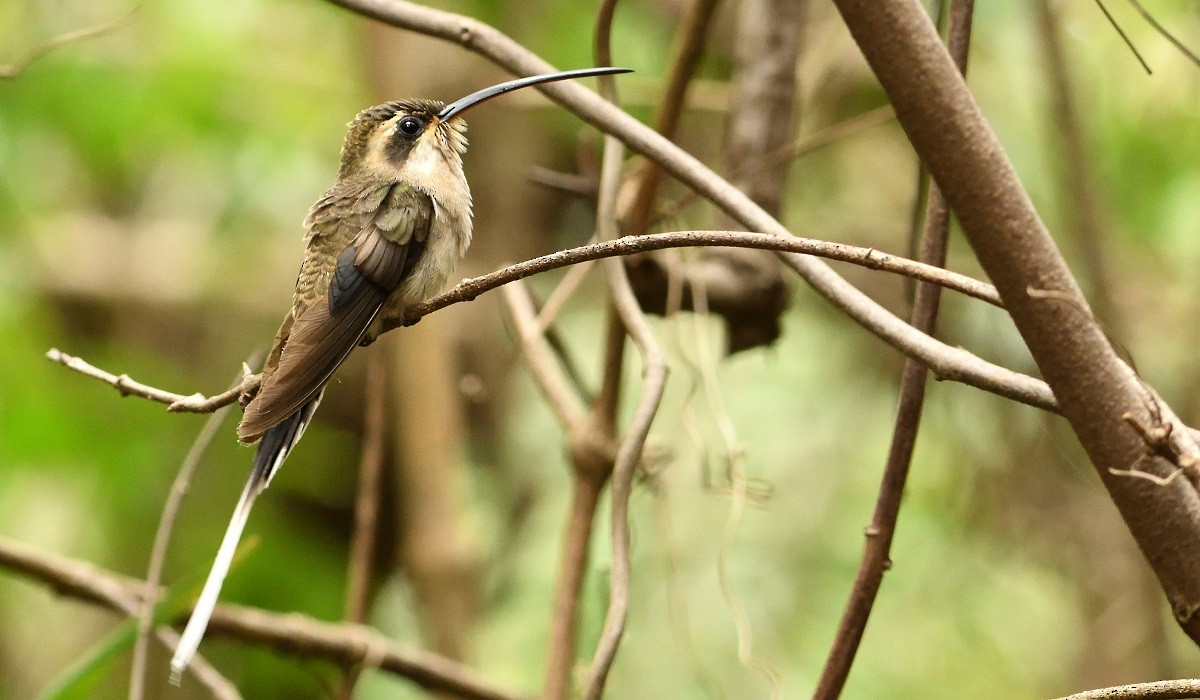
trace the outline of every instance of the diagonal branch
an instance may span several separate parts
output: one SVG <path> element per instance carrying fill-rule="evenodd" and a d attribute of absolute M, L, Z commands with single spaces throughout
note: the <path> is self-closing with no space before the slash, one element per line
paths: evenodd
<path fill-rule="evenodd" d="M 1044 382 L 991 364 L 959 348 L 952 347 L 918 331 L 864 294 L 821 261 L 806 255 L 784 253 L 783 261 L 829 302 L 890 345 L 928 365 L 938 378 L 963 382 L 1018 401 L 1043 408 L 1055 405 L 1053 395 Z M 563 82 L 538 87 L 543 93 L 593 126 L 622 140 L 626 146 L 657 162 L 667 172 L 709 200 L 750 229 L 783 237 L 791 235 L 787 229 L 739 190 L 694 157 L 582 85 Z M 334 3 L 388 24 L 458 44 L 483 56 L 514 73 L 526 75 L 552 71 L 554 67 L 496 29 L 466 16 L 428 8 L 403 0 L 329 0 Z M 892 40 L 884 33 L 884 43 Z"/>
<path fill-rule="evenodd" d="M 904 364 L 900 387 L 900 398 L 892 437 L 872 518 L 865 531 L 866 541 L 850 595 L 814 695 L 816 699 L 836 698 L 841 695 L 890 562 L 891 547 L 898 520 L 901 502 L 912 460 L 923 409 L 928 371 L 925 366 L 910 358 Z M 939 187 L 931 183 L 928 192 L 921 248 L 921 261 L 932 265 L 945 266 L 950 226 L 950 211 Z M 946 42 L 958 70 L 966 75 L 975 0 L 951 0 Z M 940 301 L 941 287 L 922 282 L 915 289 L 911 322 L 918 331 L 932 335 L 935 330 Z"/>
<path fill-rule="evenodd" d="M 0 64 L 0 79 L 16 79 L 32 63 L 56 49 L 69 44 L 93 38 L 112 32 L 126 25 L 132 18 L 140 7 L 135 5 L 132 9 L 117 19 L 102 24 L 73 31 L 54 37 L 35 46 L 14 62 L 7 64 Z"/>
<path fill-rule="evenodd" d="M 1149 470 L 1161 477 L 1193 465 L 1200 448 L 1191 440 L 1174 464 L 1155 458 L 1143 436 L 1130 425 L 1153 426 L 1167 435 L 1188 435 L 1182 423 L 1118 357 L 1092 316 L 1072 276 L 1000 145 L 920 4 L 914 0 L 834 0 L 844 21 L 895 107 L 901 125 L 945 195 L 985 271 L 995 283 L 1008 310 L 1068 420 L 1163 587 L 1179 625 L 1200 644 L 1200 496 L 1187 478 L 1164 485 L 1119 476 L 1136 464 L 1149 463 Z"/>
<path fill-rule="evenodd" d="M 327 623 L 297 614 L 281 614 L 244 606 L 224 604 L 216 607 L 209 629 L 211 634 L 262 644 L 297 656 L 323 659 L 348 667 L 361 663 L 366 658 L 377 660 L 379 668 L 406 678 L 430 691 L 451 693 L 464 698 L 480 700 L 514 700 L 518 696 L 481 678 L 472 669 L 442 656 L 393 644 L 373 629 L 359 625 Z M 0 566 L 28 579 L 46 585 L 57 594 L 75 598 L 130 615 L 134 615 L 145 590 L 144 581 L 128 578 L 86 562 L 39 550 L 6 537 L 0 537 Z"/>

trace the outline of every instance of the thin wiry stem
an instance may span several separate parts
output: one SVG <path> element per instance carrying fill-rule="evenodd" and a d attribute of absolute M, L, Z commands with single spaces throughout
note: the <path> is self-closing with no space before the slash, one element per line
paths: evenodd
<path fill-rule="evenodd" d="M 644 384 L 637 408 L 618 450 L 612 477 L 612 556 L 610 601 L 599 643 L 595 653 L 584 697 L 588 700 L 599 700 L 624 632 L 629 602 L 630 559 L 629 546 L 629 503 L 635 469 L 640 460 L 646 439 L 662 398 L 668 371 L 664 356 L 629 283 L 624 266 L 618 259 L 605 260 L 613 301 L 623 325 L 642 355 Z M 615 230 L 615 187 L 606 187 L 602 176 L 600 221 L 608 221 Z M 606 137 L 606 163 L 620 162 L 622 149 L 614 138 Z M 606 199 L 610 208 L 605 208 Z"/>
<path fill-rule="evenodd" d="M 368 359 L 362 445 L 348 571 L 344 618 L 347 622 L 360 624 L 365 621 L 369 605 L 373 564 L 382 491 L 382 477 L 387 437 L 389 368 L 387 347 L 376 347 Z M 344 675 L 340 696 L 344 700 L 350 700 L 358 675 L 358 669 L 351 669 Z"/>
<path fill-rule="evenodd" d="M 866 541 L 852 589 L 814 695 L 817 700 L 833 700 L 841 695 L 878 594 L 884 575 L 890 564 L 890 550 L 898 520 L 901 502 L 911 464 L 924 403 L 928 368 L 910 358 L 905 362 L 900 385 L 900 398 L 890 446 L 872 519 L 865 532 Z M 929 186 L 921 247 L 921 261 L 939 267 L 945 264 L 950 226 L 950 209 L 936 183 Z M 974 0 L 952 0 L 946 40 L 947 46 L 959 71 L 965 75 L 973 20 Z M 916 288 L 911 317 L 911 324 L 920 331 L 931 335 L 935 333 L 941 287 L 921 282 Z"/>
<path fill-rule="evenodd" d="M 1127 0 L 1143 18 L 1148 23 L 1161 35 L 1166 39 L 1189 60 L 1200 67 L 1200 58 L 1152 16 L 1138 0 Z"/>
<path fill-rule="evenodd" d="M 158 524 L 148 566 L 146 590 L 153 592 L 159 589 L 172 529 L 196 468 L 217 434 L 232 406 L 227 404 L 211 414 L 191 446 L 172 484 Z M 140 700 L 144 695 L 149 636 L 152 629 L 157 596 L 150 594 L 142 600 L 138 613 L 138 636 L 134 647 L 129 696 L 131 700 Z M 248 373 L 248 366 L 260 362 L 257 352 L 256 357 L 252 357 L 233 385 L 238 386 Z"/>
<path fill-rule="evenodd" d="M 1148 75 L 1152 74 L 1153 72 L 1149 65 L 1133 43 L 1131 39 L 1112 15 L 1102 0 L 1096 0 L 1094 1 L 1109 23 L 1115 30 Z"/>

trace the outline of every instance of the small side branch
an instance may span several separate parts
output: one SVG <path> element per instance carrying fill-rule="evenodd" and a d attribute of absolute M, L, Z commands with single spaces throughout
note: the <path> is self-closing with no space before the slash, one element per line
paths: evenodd
<path fill-rule="evenodd" d="M 134 380 L 126 374 L 116 375 L 94 366 L 81 358 L 63 353 L 55 347 L 46 352 L 47 358 L 77 372 L 103 382 L 115 388 L 122 397 L 132 395 L 168 405 L 168 411 L 177 412 L 209 413 L 252 395 L 258 388 L 260 378 L 250 370 L 248 366 L 244 366 L 242 379 L 235 387 L 209 398 L 199 393 L 188 396 L 167 391 Z"/>

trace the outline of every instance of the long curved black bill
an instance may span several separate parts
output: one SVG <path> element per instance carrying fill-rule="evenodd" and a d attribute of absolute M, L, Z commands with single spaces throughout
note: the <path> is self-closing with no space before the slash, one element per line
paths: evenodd
<path fill-rule="evenodd" d="M 615 67 L 600 67 L 567 71 L 526 77 L 502 83 L 477 91 L 446 106 L 436 115 L 439 121 L 446 121 L 483 102 L 508 92 L 535 85 L 577 78 L 633 72 L 632 69 Z"/>

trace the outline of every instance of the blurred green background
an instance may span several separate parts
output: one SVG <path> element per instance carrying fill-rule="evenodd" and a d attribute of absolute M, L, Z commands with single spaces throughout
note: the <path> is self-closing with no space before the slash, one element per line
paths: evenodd
<path fill-rule="evenodd" d="M 289 302 L 305 210 L 332 181 L 345 123 L 366 105 L 413 94 L 450 100 L 504 76 L 456 47 L 376 26 L 318 0 L 146 1 L 123 29 L 49 54 L 0 87 L 0 535 L 143 577 L 159 514 L 174 473 L 205 418 L 167 412 L 44 360 L 50 346 L 179 393 L 219 391 L 253 349 L 265 347 Z M 720 391 L 755 485 L 770 496 L 749 505 L 728 550 L 727 577 L 752 629 L 754 654 L 778 672 L 785 698 L 811 693 L 852 579 L 890 435 L 901 358 L 801 287 L 775 346 L 721 359 L 720 327 L 691 316 L 653 321 L 675 368 L 651 442 L 668 456 L 633 494 L 634 582 L 630 626 L 610 684 L 612 698 L 765 698 L 770 690 L 762 674 L 739 663 L 733 613 L 716 572 L 731 509 L 722 439 L 704 391 Z M 1200 674 L 1200 654 L 1171 623 L 1165 602 L 1064 422 L 959 385 L 933 383 L 889 572 L 845 695 L 852 698 L 1039 698 L 1102 685 Z M 570 492 L 560 432 L 519 363 L 497 293 L 395 334 L 389 347 L 396 384 L 443 381 L 455 399 L 447 412 L 397 388 L 406 435 L 394 439 L 379 577 L 368 620 L 397 642 L 456 650 L 483 674 L 528 693 L 539 688 L 560 538 Z M 1148 380 L 1194 425 L 1200 422 L 1195 324 L 1200 298 L 1200 73 L 1119 1 L 1112 8 L 1155 71 L 1147 76 L 1091 1 L 1056 3 L 1095 192 L 1096 240 L 1081 242 L 1034 2 L 979 2 L 969 82 L 1091 298 L 1110 298 L 1108 327 Z M 257 508 L 247 531 L 260 542 L 228 580 L 222 599 L 336 621 L 342 614 L 362 411 L 361 356 L 332 388 L 317 422 Z M 467 169 L 476 197 L 476 243 L 461 270 L 463 276 L 588 239 L 591 208 L 522 177 L 533 165 L 572 170 L 580 142 L 595 148 L 596 135 L 531 91 L 473 111 Z M 890 123 L 856 133 L 793 164 L 783 219 L 798 234 L 905 252 L 916 163 L 899 127 Z M 34 698 L 117 624 L 117 618 L 0 571 L 0 698 Z M 813 0 L 804 32 L 797 134 L 809 134 L 885 103 L 830 4 Z M 164 578 L 169 583 L 207 570 L 251 457 L 235 443 L 232 419 L 204 460 L 176 525 Z M 589 65 L 593 2 L 467 0 L 442 6 L 493 23 L 562 68 Z M 628 0 L 617 11 L 614 59 L 639 71 L 621 83 L 628 108 L 643 120 L 652 114 L 683 4 L 674 0 Z M 336 667 L 213 637 L 201 649 L 250 697 L 329 697 L 340 681 Z M 0 61 L 12 60 L 43 39 L 120 16 L 130 5 L 110 0 L 0 0 Z M 722 7 L 679 142 L 719 167 L 736 3 Z M 947 294 L 940 326 L 944 338 L 1018 370 L 1034 369 L 1011 325 L 997 310 Z M 593 274 L 562 316 L 561 331 L 593 384 L 599 363 L 602 286 Z M 435 435 L 451 438 L 426 476 L 445 500 L 454 528 L 416 534 L 407 512 L 430 503 L 411 479 L 413 445 Z M 608 520 L 600 518 L 582 613 L 580 657 L 590 658 L 607 603 Z M 1200 4 L 1192 0 L 1152 0 L 1146 6 L 1190 45 L 1200 47 Z M 899 314 L 907 307 L 902 280 L 847 267 L 845 274 Z M 472 594 L 450 624 L 420 586 L 442 574 Z M 422 697 L 407 681 L 367 672 L 355 698 Z M 163 650 L 152 649 L 151 697 L 201 697 L 196 686 L 168 687 Z M 97 696 L 123 697 L 128 683 L 128 653 L 112 665 Z M 713 209 L 694 204 L 668 228 L 714 226 Z M 950 265 L 980 275 L 961 236 L 953 238 Z M 421 535 L 441 562 L 413 556 Z M 703 366 L 715 364 L 717 385 L 703 384 Z M 544 296 L 561 274 L 533 281 Z"/>

